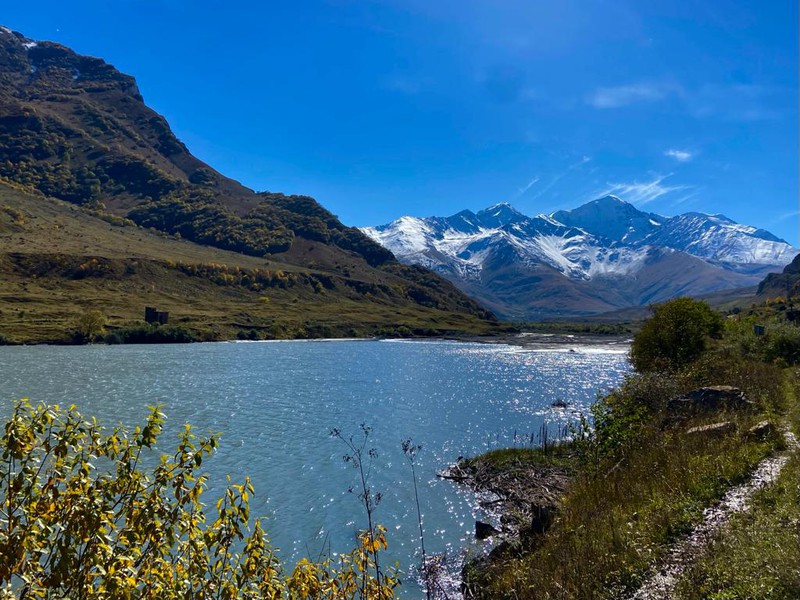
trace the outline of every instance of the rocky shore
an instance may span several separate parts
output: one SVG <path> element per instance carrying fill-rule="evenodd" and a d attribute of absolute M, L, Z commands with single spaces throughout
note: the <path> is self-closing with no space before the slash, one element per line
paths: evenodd
<path fill-rule="evenodd" d="M 548 529 L 569 486 L 573 471 L 570 458 L 559 451 L 558 455 L 548 455 L 540 450 L 520 449 L 510 449 L 491 452 L 474 458 L 464 459 L 440 473 L 440 477 L 468 487 L 478 493 L 480 505 L 488 516 L 487 521 L 476 521 L 476 538 L 481 539 L 491 538 L 495 545 L 489 556 L 494 556 L 530 547 Z M 548 450 L 554 454 L 558 448 Z"/>
<path fill-rule="evenodd" d="M 468 487 L 478 494 L 480 505 L 487 515 L 486 521 L 476 521 L 475 533 L 476 539 L 492 541 L 492 549 L 486 554 L 473 559 L 463 566 L 462 593 L 464 598 L 484 598 L 484 594 L 480 587 L 481 576 L 473 577 L 477 573 L 487 573 L 495 566 L 527 554 L 539 547 L 558 514 L 580 468 L 574 444 L 566 442 L 551 447 L 498 449 L 472 458 L 459 459 L 458 463 L 439 473 L 440 477 Z M 655 435 L 669 434 L 700 446 L 725 437 L 739 438 L 745 443 L 763 443 L 775 436 L 776 428 L 770 420 L 754 421 L 757 405 L 745 396 L 741 389 L 724 384 L 698 388 L 666 400 Z M 690 554 L 675 550 L 680 556 L 672 561 L 685 566 Z M 733 489 L 754 489 L 764 486 L 746 483 Z M 769 457 L 763 464 L 772 464 L 776 457 Z M 608 476 L 618 469 L 619 464 L 609 471 Z M 667 597 L 645 595 L 641 598 Z M 760 482 L 758 474 L 751 479 Z M 675 548 L 682 548 L 680 541 Z M 480 586 L 470 590 L 471 585 Z"/>

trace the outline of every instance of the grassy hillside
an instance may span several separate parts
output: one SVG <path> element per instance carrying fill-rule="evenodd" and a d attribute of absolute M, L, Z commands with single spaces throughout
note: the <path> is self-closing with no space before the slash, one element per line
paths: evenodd
<path fill-rule="evenodd" d="M 224 335 L 240 326 L 271 330 L 277 335 L 316 335 L 331 332 L 367 333 L 386 325 L 441 330 L 494 317 L 441 278 L 424 269 L 400 265 L 390 253 L 354 228 L 347 227 L 310 197 L 253 192 L 195 158 L 174 135 L 165 120 L 145 104 L 132 77 L 121 73 L 100 59 L 80 55 L 52 41 L 35 43 L 21 35 L 0 27 L 0 176 L 17 191 L 4 201 L 5 253 L 51 254 L 51 259 L 5 257 L 2 268 L 9 278 L 4 291 L 7 301 L 27 304 L 26 317 L 11 327 L 11 333 L 28 340 L 49 337 L 31 322 L 32 314 L 43 323 L 52 318 L 59 329 L 89 302 L 112 310 L 115 321 L 132 319 L 143 299 L 169 310 L 179 309 L 210 335 Z M 41 205 L 43 195 L 83 208 L 84 213 L 58 211 L 71 216 L 68 235 L 55 234 L 44 220 L 56 204 Z M 237 269 L 268 269 L 268 282 L 252 273 L 244 277 L 218 272 L 212 277 L 198 277 L 196 270 L 170 265 L 181 262 L 201 264 L 219 263 Z M 90 276 L 76 276 L 73 267 L 93 258 L 115 259 Z M 211 247 L 203 250 L 143 234 L 136 226 Z M 27 277 L 59 281 L 56 287 L 72 300 L 53 306 L 60 298 Z M 88 213 L 108 222 L 104 227 L 86 220 Z M 57 268 L 44 267 L 46 261 L 58 263 Z M 130 263 L 144 257 L 148 265 Z"/>
<path fill-rule="evenodd" d="M 480 334 L 495 326 L 484 319 L 484 313 L 449 284 L 434 276 L 426 285 L 427 272 L 419 271 L 417 284 L 390 269 L 373 269 L 357 256 L 333 254 L 327 246 L 305 240 L 297 244 L 296 254 L 308 257 L 308 266 L 321 254 L 320 265 L 304 267 L 273 257 L 266 259 L 197 244 L 153 230 L 144 229 L 123 219 L 96 214 L 61 200 L 32 195 L 4 183 L 0 187 L 0 337 L 19 342 L 61 341 L 70 337 L 82 315 L 97 310 L 107 317 L 109 329 L 141 324 L 145 306 L 151 305 L 170 312 L 170 324 L 189 328 L 205 339 L 391 335 L 436 334 L 466 331 Z M 341 261 L 333 269 L 323 266 L 331 260 Z"/>
<path fill-rule="evenodd" d="M 141 317 L 145 303 L 171 312 L 174 321 L 193 328 L 206 337 L 364 335 L 384 330 L 405 333 L 482 330 L 493 316 L 446 281 L 424 269 L 400 265 L 388 251 L 339 220 L 310 197 L 255 192 L 226 177 L 193 156 L 173 134 L 167 122 L 145 104 L 134 79 L 97 58 L 82 56 L 57 43 L 33 41 L 0 27 L 0 177 L 5 184 L 0 189 L 0 274 L 3 278 L 0 334 L 21 341 L 56 340 L 68 332 L 77 316 L 96 309 L 109 316 L 112 326 L 128 324 Z"/>
<path fill-rule="evenodd" d="M 0 176 L 44 194 L 98 211 L 124 216 L 145 227 L 151 227 L 204 244 L 261 257 L 266 254 L 287 253 L 294 256 L 304 240 L 321 243 L 346 253 L 357 254 L 373 267 L 394 262 L 393 255 L 355 229 L 345 226 L 310 197 L 267 193 L 258 194 L 223 175 L 193 156 L 182 142 L 175 137 L 165 119 L 146 105 L 132 76 L 121 73 L 100 59 L 79 55 L 58 43 L 30 41 L 21 34 L 0 30 Z"/>

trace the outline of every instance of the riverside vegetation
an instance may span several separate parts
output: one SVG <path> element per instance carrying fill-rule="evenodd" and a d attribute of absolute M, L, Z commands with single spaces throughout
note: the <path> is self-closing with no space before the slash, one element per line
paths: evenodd
<path fill-rule="evenodd" d="M 520 536 L 498 546 L 488 558 L 472 560 L 464 569 L 466 592 L 470 598 L 625 598 L 634 592 L 660 557 L 699 521 L 705 508 L 720 499 L 728 488 L 745 480 L 759 460 L 785 447 L 777 426 L 758 436 L 747 433 L 763 420 L 798 430 L 800 426 L 800 329 L 783 318 L 792 303 L 783 298 L 724 319 L 700 302 L 681 298 L 659 305 L 635 338 L 630 355 L 636 370 L 618 389 L 599 399 L 592 408 L 594 427 L 576 426 L 574 441 L 549 449 L 495 451 L 463 462 L 463 467 L 488 471 L 493 478 L 508 472 L 517 477 L 534 467 L 540 473 L 555 466 L 573 476 L 548 530 L 538 531 L 526 519 Z M 676 588 L 677 598 L 800 598 L 800 547 L 797 542 L 800 519 L 798 457 L 792 458 L 775 486 L 757 494 L 751 511 L 734 517 L 730 528 L 711 547 L 703 559 L 689 567 Z M 701 387 L 722 384 L 740 388 L 749 402 L 743 407 L 725 406 L 683 414 L 675 406 L 674 398 Z M 728 424 L 723 433 L 687 433 L 690 429 L 723 421 Z M 754 335 L 754 324 L 766 324 L 765 336 Z"/>
<path fill-rule="evenodd" d="M 218 444 L 215 436 L 197 437 L 188 424 L 179 436 L 177 447 L 172 455 L 163 454 L 153 469 L 143 468 L 144 456 L 155 449 L 165 416 L 154 406 L 143 425 L 130 432 L 118 427 L 106 433 L 95 420 L 85 420 L 74 407 L 38 406 L 18 401 L 0 439 L 2 450 L 0 469 L 0 598 L 25 600 L 33 598 L 110 599 L 138 598 L 257 599 L 390 599 L 398 582 L 396 570 L 379 568 L 379 553 L 388 547 L 384 528 L 372 522 L 372 497 L 361 463 L 363 446 L 353 447 L 363 486 L 369 526 L 357 535 L 357 546 L 350 552 L 315 561 L 302 559 L 288 572 L 272 549 L 259 519 L 250 520 L 250 499 L 255 492 L 248 478 L 239 484 L 227 484 L 216 503 L 216 517 L 208 513 L 201 502 L 207 478 L 198 471 Z"/>

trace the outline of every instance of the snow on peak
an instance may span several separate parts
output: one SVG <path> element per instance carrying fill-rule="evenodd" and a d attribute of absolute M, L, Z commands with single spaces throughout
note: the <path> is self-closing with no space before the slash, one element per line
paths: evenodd
<path fill-rule="evenodd" d="M 507 318 L 544 314 L 552 316 L 583 315 L 659 301 L 678 295 L 697 294 L 757 284 L 768 271 L 782 269 L 799 251 L 766 231 L 739 224 L 722 215 L 691 213 L 670 217 L 644 212 L 618 198 L 607 195 L 575 209 L 528 217 L 504 202 L 477 212 L 463 211 L 449 217 L 402 217 L 386 225 L 361 229 L 364 233 L 391 251 L 401 262 L 417 264 L 433 269 Z"/>
<path fill-rule="evenodd" d="M 528 219 L 528 217 L 515 209 L 508 203 L 503 202 L 491 206 L 478 212 L 476 216 L 484 227 L 493 228 Z"/>
<path fill-rule="evenodd" d="M 646 241 L 652 244 L 680 250 L 712 262 L 742 265 L 773 265 L 778 266 L 788 263 L 797 252 L 791 245 L 768 232 L 751 226 L 740 224 L 721 214 L 711 215 L 695 212 L 691 212 L 664 220 L 663 226 L 648 235 Z"/>
<path fill-rule="evenodd" d="M 424 219 L 408 216 L 403 216 L 386 226 L 362 228 L 362 231 L 367 235 L 396 254 L 402 256 L 421 252 L 428 248 L 432 232 L 431 228 Z"/>
<path fill-rule="evenodd" d="M 540 219 L 552 225 L 557 226 L 564 226 L 564 224 L 554 219 L 552 216 L 541 213 L 536 216 L 537 219 Z"/>
<path fill-rule="evenodd" d="M 478 280 L 486 264 L 519 263 L 529 265 L 545 264 L 572 279 L 587 281 L 599 277 L 633 276 L 648 263 L 647 258 L 654 249 L 669 253 L 678 252 L 693 256 L 711 265 L 732 270 L 770 265 L 782 268 L 799 252 L 768 232 L 734 222 L 723 215 L 692 213 L 670 217 L 644 212 L 614 196 L 605 196 L 572 210 L 527 217 L 505 202 L 496 204 L 476 213 L 466 210 L 449 217 L 420 218 L 405 216 L 387 225 L 362 229 L 367 235 L 393 252 L 399 260 L 423 265 L 464 280 Z"/>
<path fill-rule="evenodd" d="M 616 195 L 610 194 L 589 202 L 588 204 L 593 205 L 602 205 L 607 207 L 630 206 L 634 206 L 624 201 Z"/>
<path fill-rule="evenodd" d="M 596 236 L 610 240 L 631 243 L 641 240 L 655 227 L 654 222 L 659 222 L 663 219 L 657 215 L 640 211 L 631 204 L 623 201 L 616 196 L 610 195 L 589 202 L 572 210 L 562 210 L 552 213 L 551 217 L 564 224 L 584 229 Z"/>

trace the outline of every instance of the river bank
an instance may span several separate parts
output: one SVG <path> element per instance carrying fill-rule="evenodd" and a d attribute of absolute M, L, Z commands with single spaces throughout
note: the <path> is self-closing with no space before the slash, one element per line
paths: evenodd
<path fill-rule="evenodd" d="M 486 515 L 485 521 L 476 521 L 476 539 L 491 539 L 493 546 L 490 556 L 496 557 L 511 552 L 518 551 L 546 532 L 559 509 L 560 504 L 569 487 L 578 467 L 576 454 L 572 446 L 565 442 L 534 448 L 513 448 L 493 450 L 472 458 L 466 458 L 439 473 L 438 477 L 452 481 L 471 490 L 477 494 L 480 507 Z"/>
<path fill-rule="evenodd" d="M 496 450 L 458 462 L 439 476 L 475 491 L 489 522 L 476 522 L 476 536 L 490 538 L 494 545 L 487 554 L 467 561 L 462 571 L 464 598 L 539 597 L 506 595 L 510 584 L 515 591 L 534 582 L 547 589 L 571 584 L 574 595 L 547 594 L 540 597 L 625 598 L 640 585 L 639 578 L 672 551 L 673 544 L 707 515 L 706 507 L 729 495 L 729 487 L 749 480 L 749 473 L 783 445 L 773 426 L 758 420 L 768 413 L 752 404 L 738 388 L 721 387 L 703 388 L 666 400 L 655 427 L 639 433 L 643 438 L 633 447 L 635 455 L 600 456 L 597 439 L 606 433 L 589 432 L 584 438 L 546 448 Z M 595 563 L 603 566 L 590 582 L 572 579 Z M 551 566 L 553 581 L 543 581 L 548 571 L 542 564 Z"/>
<path fill-rule="evenodd" d="M 460 336 L 452 338 L 456 341 L 497 344 L 505 344 L 517 346 L 534 350 L 539 349 L 551 349 L 555 347 L 578 351 L 578 347 L 582 346 L 597 347 L 608 347 L 612 349 L 627 350 L 633 338 L 628 334 L 561 333 L 519 332 L 514 333 L 498 333 L 487 336 Z"/>
<path fill-rule="evenodd" d="M 632 347 L 634 356 L 644 367 L 628 376 L 618 387 L 598 399 L 591 409 L 591 427 L 583 423 L 557 459 L 534 451 L 522 456 L 517 449 L 490 452 L 460 461 L 443 475 L 485 496 L 490 523 L 478 527 L 496 543 L 487 555 L 468 561 L 463 570 L 463 590 L 466 599 L 600 598 L 615 599 L 632 597 L 666 563 L 719 503 L 753 481 L 761 481 L 762 465 L 772 465 L 786 446 L 779 425 L 788 420 L 797 430 L 800 377 L 789 349 L 777 361 L 773 355 L 773 340 L 755 335 L 751 319 L 729 319 L 717 339 L 702 338 L 703 343 L 691 357 L 671 366 L 648 367 L 641 352 L 666 348 L 667 341 Z M 773 597 L 736 595 L 736 589 L 751 589 L 768 579 L 776 588 L 793 592 L 774 597 L 795 599 L 800 591 L 791 575 L 798 568 L 797 553 L 785 552 L 777 559 L 781 566 L 767 569 L 752 562 L 742 533 L 732 538 L 723 527 L 711 545 L 703 548 L 703 560 L 675 582 L 676 598 L 704 598 L 712 596 L 692 592 L 697 580 L 720 597 Z M 714 557 L 718 547 L 748 568 L 738 575 Z M 575 338 L 535 335 L 530 346 L 561 344 L 569 354 L 568 343 Z M 780 538 L 781 524 L 762 513 L 763 528 Z M 660 323 L 657 332 L 686 331 L 687 326 L 671 329 Z M 722 576 L 728 583 L 717 585 Z M 797 516 L 797 509 L 785 510 Z"/>
<path fill-rule="evenodd" d="M 422 335 L 416 336 L 382 335 L 357 336 L 343 335 L 339 337 L 267 338 L 254 338 L 243 336 L 228 338 L 208 339 L 196 335 L 191 331 L 181 327 L 140 326 L 133 328 L 113 328 L 92 342 L 81 336 L 48 339 L 24 340 L 9 339 L 0 335 L 0 346 L 28 346 L 32 345 L 59 346 L 77 346 L 91 343 L 112 345 L 119 344 L 141 344 L 231 342 L 358 341 L 402 340 L 423 342 L 428 341 L 446 341 L 489 344 L 505 344 L 534 350 L 560 348 L 577 351 L 582 346 L 627 350 L 633 338 L 627 334 L 557 333 L 523 332 L 501 332 L 481 335 L 469 334 Z"/>

